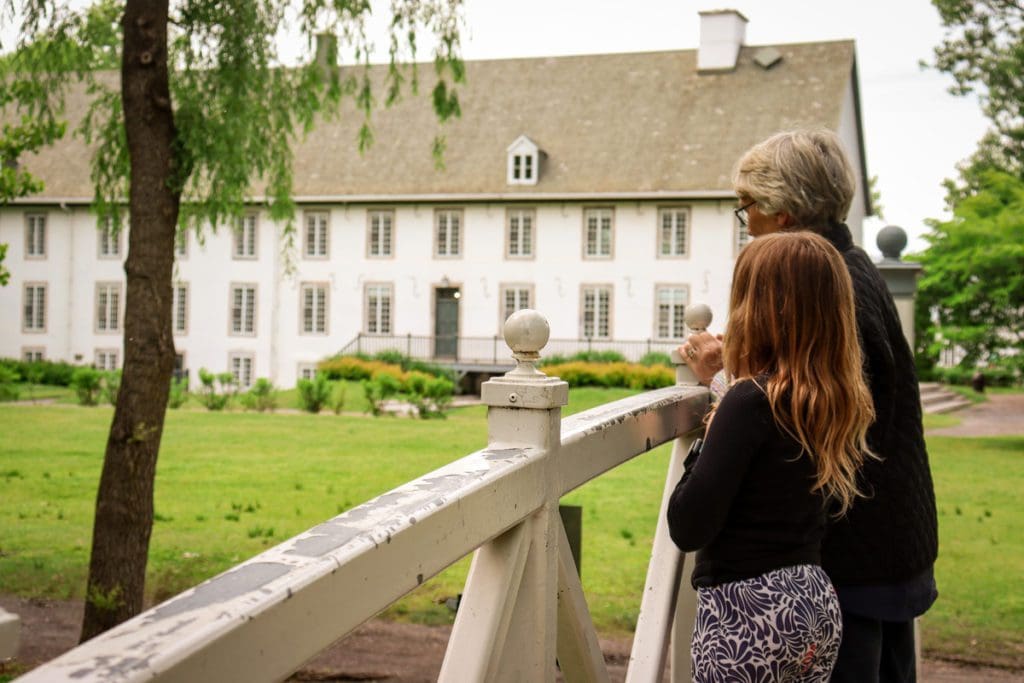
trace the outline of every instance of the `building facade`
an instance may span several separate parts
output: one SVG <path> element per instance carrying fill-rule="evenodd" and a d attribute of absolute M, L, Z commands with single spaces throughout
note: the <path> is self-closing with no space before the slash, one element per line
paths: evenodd
<path fill-rule="evenodd" d="M 493 344 L 467 345 L 458 338 L 495 339 L 511 311 L 536 307 L 550 320 L 552 339 L 648 340 L 647 348 L 668 348 L 684 338 L 683 311 L 690 302 L 706 303 L 724 317 L 733 262 L 747 237 L 735 217 L 730 181 L 732 164 L 746 148 L 774 131 L 808 124 L 837 130 L 865 182 L 854 53 L 850 42 L 753 47 L 741 45 L 745 19 L 733 11 L 705 15 L 701 49 L 677 52 L 469 62 L 460 120 L 448 127 L 444 170 L 434 168 L 428 149 L 437 125 L 425 103 L 406 102 L 379 114 L 374 123 L 378 144 L 362 157 L 355 152 L 356 116 L 320 125 L 296 150 L 295 189 L 298 211 L 291 229 L 271 220 L 256 189 L 251 208 L 237 224 L 181 235 L 176 259 L 173 324 L 180 368 L 234 372 L 243 386 L 262 376 L 284 387 L 311 373 L 317 362 L 361 337 L 429 338 L 430 357 L 484 360 Z M 80 162 L 90 151 L 71 139 L 27 162 L 47 182 L 46 192 L 0 210 L 0 242 L 7 244 L 11 283 L 0 291 L 0 356 L 40 357 L 121 367 L 125 289 L 123 267 L 128 238 L 100 228 L 88 205 L 92 193 Z M 848 219 L 856 236 L 870 205 L 861 189 Z M 733 50 L 722 51 L 717 35 L 733 39 Z"/>

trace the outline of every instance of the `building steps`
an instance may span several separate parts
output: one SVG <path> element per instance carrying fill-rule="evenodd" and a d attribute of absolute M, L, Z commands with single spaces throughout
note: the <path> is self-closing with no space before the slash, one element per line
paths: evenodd
<path fill-rule="evenodd" d="M 923 412 L 933 414 L 950 412 L 970 406 L 971 402 L 967 399 L 949 390 L 939 383 L 931 382 L 921 382 L 920 387 L 920 394 Z"/>

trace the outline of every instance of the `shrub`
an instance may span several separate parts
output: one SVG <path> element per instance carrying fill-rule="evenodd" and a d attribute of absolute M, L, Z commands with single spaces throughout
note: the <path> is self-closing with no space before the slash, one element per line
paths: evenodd
<path fill-rule="evenodd" d="M 116 406 L 122 375 L 121 370 L 106 371 L 102 375 L 102 395 L 112 406 Z"/>
<path fill-rule="evenodd" d="M 324 374 L 329 379 L 340 379 L 356 381 L 371 379 L 374 373 L 385 367 L 395 367 L 378 361 L 367 360 L 353 356 L 341 356 L 321 362 L 318 366 L 318 374 Z"/>
<path fill-rule="evenodd" d="M 372 379 L 362 381 L 362 387 L 369 406 L 370 411 L 375 417 L 384 414 L 384 405 L 387 400 L 400 393 L 402 386 L 401 381 L 392 374 L 381 372 Z"/>
<path fill-rule="evenodd" d="M 178 409 L 187 401 L 188 395 L 187 389 L 188 383 L 186 378 L 182 377 L 176 379 L 172 378 L 169 391 L 168 407 L 174 409 Z"/>
<path fill-rule="evenodd" d="M 639 360 L 639 364 L 648 367 L 660 365 L 670 368 L 673 368 L 670 355 L 663 352 L 652 351 L 647 353 Z"/>
<path fill-rule="evenodd" d="M 313 413 L 319 413 L 329 400 L 331 393 L 331 387 L 325 374 L 321 372 L 316 374 L 312 380 L 306 379 L 300 379 L 297 384 L 298 397 L 300 406 L 303 410 Z"/>
<path fill-rule="evenodd" d="M 277 408 L 277 392 L 274 386 L 270 380 L 266 378 L 258 378 L 252 386 L 241 398 L 243 406 L 247 409 L 251 409 L 261 412 L 269 411 L 272 412 Z"/>
<path fill-rule="evenodd" d="M 612 350 L 604 350 L 602 351 L 584 351 L 578 352 L 571 357 L 571 360 L 594 363 L 609 363 L 624 362 L 625 358 L 622 353 Z"/>
<path fill-rule="evenodd" d="M 18 399 L 20 394 L 17 384 L 19 377 L 18 373 L 9 367 L 0 365 L 0 401 L 13 401 Z"/>
<path fill-rule="evenodd" d="M 208 371 L 204 368 L 200 368 L 199 376 L 202 386 L 199 393 L 200 402 L 209 410 L 222 410 L 227 407 L 235 391 L 235 382 L 233 374 L 229 372 L 215 374 Z"/>
<path fill-rule="evenodd" d="M 623 363 L 599 363 L 569 362 L 564 364 L 545 366 L 545 372 L 550 375 L 559 377 L 574 387 L 589 386 L 614 387 L 626 387 L 636 389 L 654 389 L 675 384 L 675 374 L 672 369 L 660 366 L 645 367 L 639 364 Z"/>
<path fill-rule="evenodd" d="M 80 405 L 96 405 L 101 387 L 101 373 L 90 367 L 79 367 L 74 372 L 71 379 L 71 385 L 74 389 Z"/>
<path fill-rule="evenodd" d="M 388 364 L 397 365 L 402 367 L 408 358 L 398 350 L 391 349 L 378 352 L 373 355 L 371 359 Z"/>
<path fill-rule="evenodd" d="M 405 384 L 405 392 L 408 396 L 409 403 L 414 407 L 418 416 L 422 418 L 439 417 L 445 417 L 445 412 L 450 406 L 454 392 L 454 383 L 449 379 L 442 377 L 436 377 L 418 372 L 409 372 Z"/>

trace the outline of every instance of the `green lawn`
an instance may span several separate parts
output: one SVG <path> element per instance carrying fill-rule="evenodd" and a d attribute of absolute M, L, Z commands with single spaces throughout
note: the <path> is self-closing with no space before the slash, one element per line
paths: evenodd
<path fill-rule="evenodd" d="M 148 589 L 151 600 L 163 599 L 367 499 L 484 446 L 487 437 L 484 407 L 454 410 L 447 420 L 297 414 L 213 413 L 191 408 L 169 412 L 159 464 Z M 1024 665 L 1024 600 L 1013 578 L 1024 575 L 1024 520 L 1019 513 L 1018 490 L 1024 475 L 1024 438 L 963 439 L 928 438 L 939 501 L 942 552 L 937 570 L 941 598 L 924 623 L 927 652 L 990 662 Z M 0 405 L 0 570 L 0 585 L 5 592 L 54 597 L 81 597 L 87 563 L 93 503 L 112 408 L 100 407 Z M 604 633 L 621 634 L 633 629 L 668 457 L 667 446 L 632 461 L 571 494 L 563 502 L 584 506 L 582 577 L 595 622 Z M 469 561 L 464 560 L 392 608 L 391 613 L 410 620 L 437 623 L 452 619 L 443 600 L 460 592 Z M 567 414 L 630 394 L 628 390 L 573 390 Z"/>

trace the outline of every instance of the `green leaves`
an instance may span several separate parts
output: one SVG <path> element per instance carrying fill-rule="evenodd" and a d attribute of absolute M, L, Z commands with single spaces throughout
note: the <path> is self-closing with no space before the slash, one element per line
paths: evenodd
<path fill-rule="evenodd" d="M 989 172 L 982 175 L 979 193 L 960 201 L 950 222 L 932 222 L 932 231 L 926 238 L 931 246 L 919 257 L 925 269 L 919 283 L 917 305 L 919 311 L 928 311 L 932 329 L 920 341 L 932 345 L 930 352 L 935 355 L 943 343 L 951 342 L 962 347 L 967 353 L 964 363 L 991 362 L 1008 350 L 1024 351 L 1024 181 L 1004 173 Z M 919 324 L 925 322 L 925 317 L 918 314 Z M 933 341 L 934 333 L 938 334 L 939 342 Z"/>

